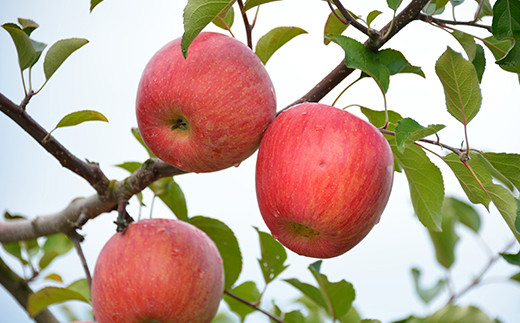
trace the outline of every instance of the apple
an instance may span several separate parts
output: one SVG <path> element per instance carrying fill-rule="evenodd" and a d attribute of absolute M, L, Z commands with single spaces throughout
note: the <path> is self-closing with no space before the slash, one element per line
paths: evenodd
<path fill-rule="evenodd" d="M 330 258 L 343 254 L 361 241 L 379 220 L 389 198 L 393 180 L 393 157 L 390 146 L 380 131 L 370 124 L 348 112 L 327 105 L 315 103 L 302 103 L 282 112 L 273 122 L 266 131 L 259 149 L 256 168 L 256 191 L 260 211 L 265 222 L 274 237 L 289 249 L 301 255 L 318 258 Z"/>
<path fill-rule="evenodd" d="M 273 85 L 267 72 L 259 58 L 245 45 L 239 41 L 226 35 L 203 31 L 193 42 L 189 48 L 187 59 L 182 56 L 180 38 L 168 43 L 153 56 L 145 68 L 137 90 L 136 109 L 138 127 L 146 145 L 160 159 L 180 169 L 190 172 L 208 172 L 220 170 L 238 164 L 255 152 L 259 145 L 262 134 L 276 115 L 276 99 Z"/>
<path fill-rule="evenodd" d="M 217 312 L 224 288 L 224 274 L 222 260 L 214 243 L 205 233 L 194 226 L 182 221 L 170 219 L 148 219 L 130 224 L 124 233 L 116 233 L 104 246 L 97 260 L 92 280 L 91 295 L 94 316 L 99 323 L 112 322 L 136 323 L 153 322 L 169 323 L 178 322 L 210 322 Z"/>

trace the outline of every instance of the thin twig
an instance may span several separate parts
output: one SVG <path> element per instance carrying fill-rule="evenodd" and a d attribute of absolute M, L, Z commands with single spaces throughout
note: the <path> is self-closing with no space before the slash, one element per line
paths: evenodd
<path fill-rule="evenodd" d="M 369 28 L 358 21 L 352 17 L 346 8 L 342 5 L 341 1 L 337 0 L 329 0 L 333 2 L 345 19 L 347 23 L 351 25 L 366 35 L 369 36 L 372 34 Z"/>
<path fill-rule="evenodd" d="M 258 311 L 264 314 L 273 320 L 280 323 L 284 323 L 284 321 L 280 318 L 258 307 L 258 306 L 251 302 L 244 299 L 239 296 L 234 294 L 228 290 L 224 290 L 224 294 L 225 294 L 244 304 L 249 306 Z"/>
<path fill-rule="evenodd" d="M 465 287 L 459 292 L 452 295 L 449 299 L 446 305 L 453 304 L 457 299 L 461 297 L 474 288 L 480 285 L 484 275 L 488 272 L 493 265 L 502 257 L 498 254 L 489 259 L 489 260 L 476 277 Z M 506 252 L 516 244 L 516 240 L 512 240 L 504 249 L 502 253 Z"/>
<path fill-rule="evenodd" d="M 492 33 L 492 28 L 491 26 L 479 24 L 474 21 L 461 21 L 447 20 L 436 18 L 422 13 L 419 15 L 419 19 L 426 22 L 432 22 L 441 26 L 450 25 L 464 25 L 473 27 L 482 28 L 487 30 Z"/>
<path fill-rule="evenodd" d="M 85 273 L 86 278 L 90 291 L 91 287 L 92 277 L 84 254 L 81 245 L 81 243 L 84 239 L 84 237 L 82 236 L 74 230 L 67 234 L 67 235 L 72 242 L 77 253 Z"/>

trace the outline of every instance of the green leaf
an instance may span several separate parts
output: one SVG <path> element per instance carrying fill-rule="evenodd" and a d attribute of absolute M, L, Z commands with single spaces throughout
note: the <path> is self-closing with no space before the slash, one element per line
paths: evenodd
<path fill-rule="evenodd" d="M 460 160 L 458 155 L 454 153 L 451 153 L 443 158 L 453 172 L 470 201 L 475 204 L 481 204 L 488 208 L 490 200 L 468 169 Z M 491 183 L 492 177 L 489 170 L 480 158 L 474 153 L 470 153 L 470 160 L 467 162 L 481 183 Z"/>
<path fill-rule="evenodd" d="M 518 57 L 516 56 L 518 52 L 518 48 L 520 41 L 518 38 L 514 39 L 509 39 L 497 40 L 495 37 L 491 36 L 484 39 L 484 43 L 492 53 L 496 60 L 496 63 L 503 69 L 510 72 L 516 73 L 520 73 L 520 64 L 518 64 Z M 515 62 L 515 57 L 516 59 L 516 65 Z M 511 55 L 507 58 L 505 57 Z"/>
<path fill-rule="evenodd" d="M 374 110 L 364 107 L 363 106 L 360 110 L 368 119 L 371 124 L 378 128 L 384 126 L 385 122 L 385 111 L 378 111 Z M 394 131 L 397 124 L 399 120 L 403 119 L 400 114 L 392 110 L 388 110 L 389 124 L 387 130 Z"/>
<path fill-rule="evenodd" d="M 74 126 L 82 123 L 88 121 L 101 121 L 108 122 L 108 119 L 101 113 L 97 111 L 91 110 L 82 110 L 80 111 L 73 112 L 63 117 L 58 123 L 54 129 L 65 127 Z"/>
<path fill-rule="evenodd" d="M 345 53 L 345 63 L 347 67 L 359 69 L 371 76 L 375 80 L 382 90 L 382 91 L 386 93 L 388 89 L 390 72 L 388 68 L 379 61 L 377 54 L 373 52 L 356 40 L 345 36 L 337 35 L 326 35 L 327 38 L 336 42 L 341 46 Z"/>
<path fill-rule="evenodd" d="M 516 253 L 518 254 L 514 254 L 500 253 L 500 254 L 503 258 L 505 260 L 509 263 L 513 265 L 520 265 L 520 252 Z"/>
<path fill-rule="evenodd" d="M 492 32 L 495 38 L 499 40 L 505 38 L 512 38 L 520 36 L 520 2 L 517 0 L 497 0 L 493 7 Z"/>
<path fill-rule="evenodd" d="M 91 0 L 90 3 L 90 12 L 92 12 L 95 7 L 104 0 Z"/>
<path fill-rule="evenodd" d="M 4 218 L 7 220 L 13 220 L 22 219 L 26 219 L 26 217 L 21 215 L 16 214 L 16 215 L 11 214 L 7 211 L 5 211 L 4 214 Z"/>
<path fill-rule="evenodd" d="M 500 213 L 514 235 L 520 243 L 520 233 L 516 227 L 516 222 L 519 213 L 520 201 L 512 195 L 512 193 L 504 187 L 497 184 L 489 183 L 484 186 L 491 198 L 494 204 Z"/>
<path fill-rule="evenodd" d="M 515 73 L 520 73 L 520 35 L 514 38 L 511 46 L 506 53 L 505 56 L 495 62 L 502 68 L 507 71 Z"/>
<path fill-rule="evenodd" d="M 44 73 L 47 81 L 71 54 L 83 46 L 88 43 L 88 40 L 80 38 L 71 38 L 67 39 L 60 40 L 53 44 L 49 49 L 46 54 L 44 62 Z"/>
<path fill-rule="evenodd" d="M 225 7 L 213 20 L 212 22 L 217 26 L 221 28 L 226 30 L 231 28 L 234 22 L 234 10 L 232 6 L 228 6 L 230 7 Z"/>
<path fill-rule="evenodd" d="M 296 27 L 278 27 L 271 30 L 266 34 L 259 39 L 256 45 L 255 49 L 255 53 L 260 59 L 265 65 L 272 55 L 285 44 L 296 36 L 307 33 L 306 31 L 300 28 Z"/>
<path fill-rule="evenodd" d="M 175 215 L 179 219 L 184 221 L 188 221 L 188 214 L 186 202 L 184 194 L 180 187 L 174 180 L 172 177 L 164 177 L 152 183 L 150 187 L 152 190 L 165 204 Z"/>
<path fill-rule="evenodd" d="M 520 155 L 516 154 L 496 153 L 481 153 L 480 151 L 477 155 L 485 165 L 486 165 L 492 176 L 506 186 L 509 190 L 513 191 L 515 186 L 520 187 L 520 167 L 514 163 L 520 161 Z"/>
<path fill-rule="evenodd" d="M 295 278 L 283 280 L 288 283 L 302 292 L 306 296 L 313 301 L 318 305 L 327 311 L 329 311 L 329 308 L 323 294 L 320 289 L 310 284 L 302 282 Z"/>
<path fill-rule="evenodd" d="M 263 4 L 276 1 L 281 1 L 279 0 L 246 0 L 246 3 L 245 1 L 244 6 L 243 11 L 245 12 L 250 9 Z"/>
<path fill-rule="evenodd" d="M 157 158 L 157 157 L 146 145 L 143 140 L 138 128 L 132 128 L 131 131 L 133 135 L 136 139 L 146 150 L 147 151 L 150 158 Z"/>
<path fill-rule="evenodd" d="M 13 23 L 6 23 L 1 26 L 10 34 L 10 35 L 15 45 L 17 52 L 18 57 L 19 65 L 22 71 L 26 69 L 32 65 L 34 61 L 37 54 L 29 37 L 19 26 Z"/>
<path fill-rule="evenodd" d="M 411 73 L 416 74 L 420 76 L 425 77 L 425 75 L 421 68 L 416 66 L 411 65 L 401 52 L 391 49 L 385 49 L 378 52 L 377 56 L 380 62 L 388 68 L 390 75 L 394 75 L 400 73 Z"/>
<path fill-rule="evenodd" d="M 142 166 L 142 163 L 138 162 L 123 162 L 125 163 L 115 165 L 115 166 L 123 169 L 131 173 L 133 173 Z"/>
<path fill-rule="evenodd" d="M 378 17 L 382 12 L 377 10 L 373 10 L 367 15 L 366 22 L 369 28 L 374 19 Z"/>
<path fill-rule="evenodd" d="M 448 112 L 460 122 L 466 125 L 474 118 L 479 111 L 482 99 L 480 90 L 478 77 L 475 68 L 472 63 L 463 59 L 461 55 L 448 48 L 437 61 L 435 68 L 437 74 L 444 88 L 444 90 Z"/>
<path fill-rule="evenodd" d="M 216 219 L 200 216 L 196 216 L 189 219 L 188 222 L 206 233 L 215 243 L 222 258 L 225 276 L 225 289 L 229 288 L 237 281 L 242 269 L 242 257 L 238 242 L 232 230 L 224 223 Z"/>
<path fill-rule="evenodd" d="M 434 125 L 430 125 L 426 128 L 422 126 L 414 120 L 410 118 L 404 118 L 398 122 L 395 131 L 395 136 L 397 148 L 400 152 L 403 152 L 405 148 L 414 142 L 418 140 L 428 136 L 436 133 L 446 126 L 438 124 Z"/>
<path fill-rule="evenodd" d="M 181 49 L 185 59 L 187 56 L 189 46 L 202 30 L 206 26 L 217 17 L 218 14 L 227 7 L 232 5 L 236 0 L 213 0 L 209 1 L 205 0 L 189 0 L 184 10 L 183 16 L 184 18 L 184 33 L 181 42 Z"/>
<path fill-rule="evenodd" d="M 255 303 L 260 297 L 260 293 L 254 282 L 250 281 L 247 281 L 235 287 L 231 291 L 232 293 L 248 301 Z M 253 313 L 255 309 L 225 294 L 223 298 L 228 305 L 231 310 L 240 316 L 242 323 L 248 314 Z"/>
<path fill-rule="evenodd" d="M 63 255 L 69 252 L 73 248 L 73 244 L 70 240 L 64 233 L 58 233 L 48 236 L 42 248 L 42 250 L 45 252 L 39 262 L 39 267 L 42 269 L 46 268 L 56 257 Z"/>
<path fill-rule="evenodd" d="M 509 279 L 519 282 L 520 282 L 520 272 L 516 274 L 511 276 Z"/>
<path fill-rule="evenodd" d="M 483 3 L 482 8 L 478 16 L 479 20 L 480 19 L 487 16 L 493 16 L 493 9 L 491 5 L 489 0 L 476 0 L 476 2 L 480 5 L 482 1 L 484 1 L 484 5 Z"/>
<path fill-rule="evenodd" d="M 393 10 L 396 11 L 401 4 L 402 2 L 402 0 L 387 0 L 388 7 Z"/>
<path fill-rule="evenodd" d="M 398 150 L 395 143 L 391 143 L 391 147 L 395 158 L 405 173 L 408 181 L 412 203 L 416 214 L 422 224 L 431 231 L 439 231 L 441 228 L 441 210 L 444 198 L 444 186 L 442 174 L 438 167 L 432 163 L 426 154 L 420 147 L 413 145 L 408 146 L 403 152 Z"/>
<path fill-rule="evenodd" d="M 300 323 L 305 321 L 305 318 L 300 310 L 294 310 L 290 312 L 284 314 L 283 319 L 284 322 L 287 323 Z"/>
<path fill-rule="evenodd" d="M 49 280 L 55 281 L 58 282 L 63 282 L 63 281 L 62 277 L 59 274 L 53 273 L 50 274 L 44 277 L 44 279 Z"/>
<path fill-rule="evenodd" d="M 7 252 L 21 261 L 24 265 L 28 263 L 23 257 L 21 251 L 22 250 L 20 242 L 3 242 L 2 245 L 5 251 Z"/>
<path fill-rule="evenodd" d="M 444 202 L 443 209 L 446 208 L 446 212 L 452 213 L 454 217 L 456 217 L 459 222 L 467 227 L 476 233 L 478 233 L 480 229 L 481 223 L 480 215 L 473 207 L 473 206 L 452 197 L 447 197 Z"/>
<path fill-rule="evenodd" d="M 471 61 L 475 68 L 479 82 L 480 83 L 481 83 L 486 63 L 484 51 L 483 47 L 479 44 L 477 44 L 476 47 L 476 53 L 474 59 Z"/>
<path fill-rule="evenodd" d="M 340 323 L 361 323 L 362 321 L 360 316 L 358 312 L 354 306 L 352 306 L 350 310 L 342 317 L 338 319 Z"/>
<path fill-rule="evenodd" d="M 310 265 L 309 269 L 316 280 L 323 296 L 327 302 L 329 314 L 334 318 L 338 318 L 344 316 L 350 309 L 355 298 L 355 292 L 352 284 L 344 280 L 337 282 L 330 282 L 326 276 L 320 272 L 321 260 Z"/>
<path fill-rule="evenodd" d="M 475 58 L 477 47 L 473 36 L 458 30 L 456 30 L 451 33 L 454 37 L 462 46 L 466 53 L 468 57 L 469 61 L 471 61 Z"/>
<path fill-rule="evenodd" d="M 497 323 L 491 319 L 483 312 L 479 309 L 473 306 L 466 307 L 462 307 L 455 305 L 449 305 L 439 310 L 430 316 L 427 321 L 429 323 L 442 323 L 446 322 L 469 323 Z"/>
<path fill-rule="evenodd" d="M 262 271 L 266 284 L 270 283 L 273 280 L 282 272 L 289 266 L 284 264 L 287 258 L 287 254 L 284 247 L 269 234 L 261 231 L 255 227 L 256 230 L 259 236 L 259 239 L 261 251 L 261 257 L 258 261 Z"/>
<path fill-rule="evenodd" d="M 86 280 L 81 280 L 70 285 L 66 288 L 56 287 L 46 287 L 30 295 L 28 299 L 27 309 L 31 317 L 35 316 L 42 310 L 53 304 L 60 303 L 72 300 L 78 300 L 89 304 L 88 289 L 88 285 L 86 284 Z"/>
<path fill-rule="evenodd" d="M 33 31 L 39 27 L 39 25 L 34 21 L 30 19 L 18 18 L 18 22 L 22 28 L 23 32 L 24 31 L 29 37 Z"/>
<path fill-rule="evenodd" d="M 345 24 L 336 17 L 336 16 L 337 15 L 343 19 L 344 19 L 343 15 L 341 13 L 338 9 L 335 9 L 335 14 L 331 12 L 328 17 L 325 24 L 324 29 L 324 44 L 327 45 L 331 42 L 330 41 L 326 36 L 326 35 L 331 34 L 336 34 L 340 35 L 341 34 L 347 29 L 348 25 Z"/>
<path fill-rule="evenodd" d="M 31 67 L 34 66 L 41 56 L 41 55 L 43 51 L 46 47 L 47 45 L 44 43 L 31 40 L 33 47 L 35 50 L 35 54 L 36 54 L 32 63 L 31 62 Z"/>
<path fill-rule="evenodd" d="M 439 264 L 448 269 L 452 266 L 455 261 L 455 247 L 459 240 L 459 237 L 455 230 L 455 226 L 457 219 L 455 212 L 446 198 L 442 210 L 442 218 L 441 231 L 437 232 L 429 230 L 429 234 L 435 249 L 436 258 Z M 428 304 L 429 300 L 422 299 Z"/>

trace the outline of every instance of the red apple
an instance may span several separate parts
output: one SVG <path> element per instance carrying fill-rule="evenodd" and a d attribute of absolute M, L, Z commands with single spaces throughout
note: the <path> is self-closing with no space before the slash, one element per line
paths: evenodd
<path fill-rule="evenodd" d="M 150 322 L 155 321 L 163 323 L 184 322 L 210 322 L 216 314 L 223 292 L 224 276 L 222 260 L 214 243 L 205 233 L 188 223 L 169 219 L 149 219 L 130 224 L 124 233 L 117 233 L 106 244 L 99 255 L 93 276 L 91 293 L 93 310 L 97 322 L 126 323 Z"/>
<path fill-rule="evenodd" d="M 138 89 L 136 107 L 138 127 L 145 143 L 156 156 L 179 169 L 192 172 L 208 172 L 220 170 L 238 164 L 252 154 L 258 147 L 262 134 L 276 114 L 276 101 L 274 89 L 269 76 L 260 60 L 249 48 L 239 41 L 228 36 L 216 33 L 205 32 L 198 35 L 189 48 L 187 60 L 184 58 L 180 48 L 181 38 L 177 39 L 167 44 L 154 55 L 144 70 Z"/>
<path fill-rule="evenodd" d="M 359 243 L 379 220 L 388 200 L 393 180 L 393 157 L 389 144 L 379 130 L 367 122 L 345 111 L 327 105 L 314 103 L 304 103 L 286 110 L 276 118 L 266 131 L 259 149 L 256 170 L 256 188 L 259 207 L 264 220 L 274 237 L 288 248 L 299 254 L 311 257 L 322 258 L 334 257 L 344 253 Z"/>

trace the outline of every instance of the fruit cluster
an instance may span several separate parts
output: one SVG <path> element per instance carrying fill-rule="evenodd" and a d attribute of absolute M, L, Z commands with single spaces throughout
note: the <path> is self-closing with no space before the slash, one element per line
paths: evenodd
<path fill-rule="evenodd" d="M 393 156 L 387 140 L 374 126 L 343 110 L 317 103 L 302 103 L 277 115 L 274 87 L 262 63 L 251 50 L 239 41 L 221 34 L 205 32 L 200 34 L 191 45 L 186 60 L 180 49 L 180 39 L 170 42 L 156 53 L 145 68 L 138 88 L 136 108 L 138 126 L 144 142 L 157 157 L 179 169 L 189 172 L 213 172 L 238 164 L 259 149 L 256 170 L 256 191 L 261 214 L 272 235 L 290 250 L 307 257 L 328 258 L 343 254 L 361 241 L 379 220 L 390 194 L 393 178 Z M 94 314 L 99 322 L 210 322 L 216 313 L 223 291 L 223 268 L 221 258 L 212 240 L 193 225 L 177 220 L 153 219 L 130 224 L 126 232 L 117 234 L 106 244 L 98 259 L 92 281 L 92 297 Z"/>

